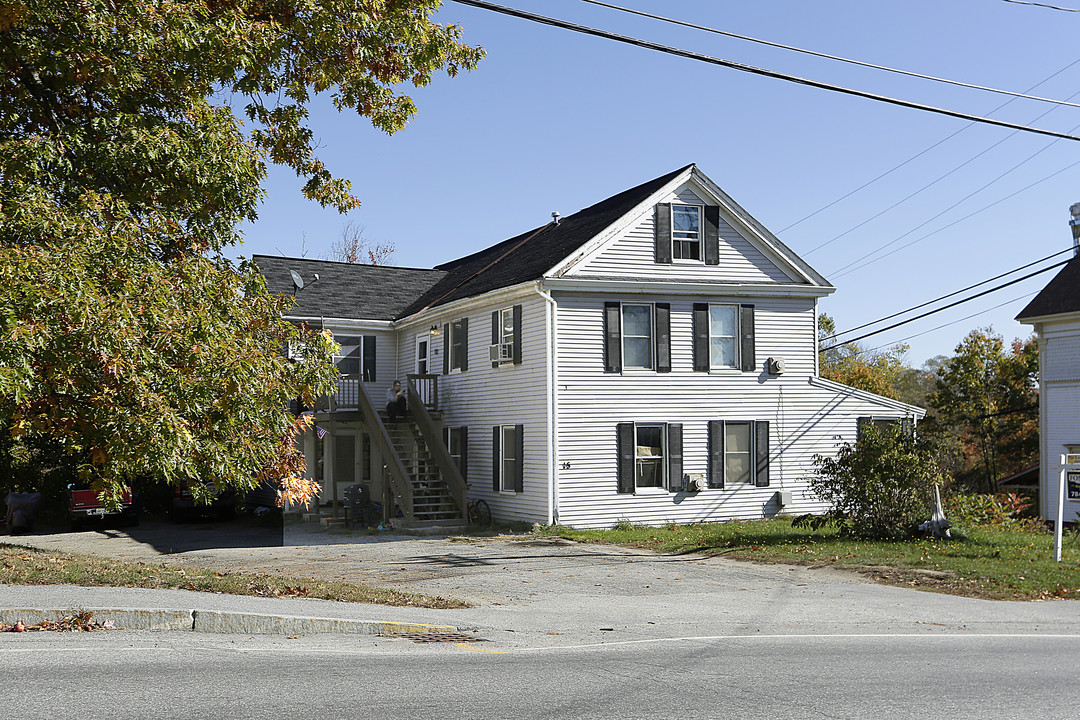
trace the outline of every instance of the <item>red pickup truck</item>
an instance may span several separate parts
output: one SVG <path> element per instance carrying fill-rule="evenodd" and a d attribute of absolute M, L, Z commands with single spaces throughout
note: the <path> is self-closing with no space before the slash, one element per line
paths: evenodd
<path fill-rule="evenodd" d="M 104 523 L 105 521 L 118 519 L 130 526 L 138 525 L 139 519 L 135 498 L 131 488 L 127 488 L 122 496 L 119 510 L 109 511 L 103 506 L 98 497 L 97 492 L 93 490 L 86 484 L 79 483 L 68 486 L 69 507 L 68 509 L 71 528 L 76 531 L 82 530 L 88 522 Z"/>

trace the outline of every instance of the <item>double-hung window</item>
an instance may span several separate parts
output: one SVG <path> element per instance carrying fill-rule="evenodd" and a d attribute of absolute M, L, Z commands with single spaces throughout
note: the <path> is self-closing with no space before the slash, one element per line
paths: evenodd
<path fill-rule="evenodd" d="M 493 368 L 512 363 L 516 365 L 522 363 L 522 305 L 515 305 L 492 312 L 491 323 L 491 336 L 490 359 Z"/>
<path fill-rule="evenodd" d="M 708 372 L 713 369 L 731 368 L 746 371 L 758 370 L 756 363 L 755 320 L 755 305 L 694 303 L 692 320 L 693 330 L 693 366 L 695 371 Z"/>
<path fill-rule="evenodd" d="M 671 204 L 671 229 L 672 257 L 677 260 L 689 260 L 700 261 L 702 257 L 702 207 L 694 205 L 683 205 Z"/>
<path fill-rule="evenodd" d="M 761 487 L 769 487 L 770 433 L 769 421 L 731 420 L 718 420 L 708 422 L 709 463 L 708 474 L 708 484 L 709 488 L 740 487 L 750 485 Z"/>
<path fill-rule="evenodd" d="M 739 367 L 738 323 L 739 309 L 737 305 L 709 305 L 709 363 L 711 368 L 735 368 Z"/>
<path fill-rule="evenodd" d="M 493 427 L 492 460 L 493 474 L 493 492 L 523 492 L 523 456 L 524 452 L 523 431 L 523 424 L 497 426 Z"/>
<path fill-rule="evenodd" d="M 670 303 L 630 303 L 606 302 L 604 309 L 605 341 L 605 372 L 618 373 L 624 370 L 652 370 L 662 373 L 671 372 L 670 319 Z"/>
<path fill-rule="evenodd" d="M 351 377 L 360 376 L 366 382 L 372 382 L 376 381 L 375 371 L 376 337 L 371 335 L 361 336 L 355 336 L 335 334 L 334 340 L 341 348 L 334 357 L 334 363 L 341 375 Z"/>
<path fill-rule="evenodd" d="M 653 306 L 646 304 L 633 304 L 623 303 L 622 308 L 622 322 L 623 368 L 651 369 L 654 367 L 653 348 Z"/>
<path fill-rule="evenodd" d="M 460 426 L 462 427 L 446 427 L 444 430 L 444 443 L 449 455 L 457 468 L 463 479 L 467 481 L 468 477 L 467 473 L 468 455 L 468 427 Z"/>
<path fill-rule="evenodd" d="M 616 441 L 618 460 L 618 493 L 635 493 L 638 489 L 654 488 L 677 492 L 684 490 L 682 458 L 682 425 L 677 423 L 662 423 L 650 422 L 636 423 L 629 422 L 616 424 Z"/>
<path fill-rule="evenodd" d="M 444 338 L 443 345 L 443 371 L 445 375 L 453 371 L 465 371 L 468 367 L 468 318 L 462 318 L 443 325 Z"/>

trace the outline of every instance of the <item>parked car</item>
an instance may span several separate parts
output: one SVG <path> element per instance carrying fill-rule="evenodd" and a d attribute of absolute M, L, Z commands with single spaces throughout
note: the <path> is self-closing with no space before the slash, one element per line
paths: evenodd
<path fill-rule="evenodd" d="M 108 510 L 100 500 L 97 492 L 85 483 L 75 483 L 68 486 L 68 511 L 70 523 L 73 530 L 80 531 L 91 521 L 102 525 L 111 520 L 118 520 L 129 526 L 136 526 L 139 522 L 139 516 L 136 496 L 130 487 L 125 488 L 118 510 Z"/>
<path fill-rule="evenodd" d="M 186 483 L 182 481 L 174 491 L 169 513 L 170 519 L 174 522 L 180 522 L 200 516 L 215 515 L 222 519 L 230 519 L 235 515 L 237 502 L 236 491 L 230 488 L 218 492 L 213 482 L 207 483 L 206 488 L 215 498 L 210 504 L 196 503 L 192 494 Z"/>

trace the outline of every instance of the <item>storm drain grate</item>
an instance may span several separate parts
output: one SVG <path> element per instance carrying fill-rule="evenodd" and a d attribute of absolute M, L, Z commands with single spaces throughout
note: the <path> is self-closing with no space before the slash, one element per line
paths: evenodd
<path fill-rule="evenodd" d="M 417 643 L 451 643 L 474 642 L 488 642 L 488 641 L 471 634 L 452 632 L 415 632 L 413 633 L 396 633 L 383 635 L 385 637 L 398 638 L 411 640 Z"/>

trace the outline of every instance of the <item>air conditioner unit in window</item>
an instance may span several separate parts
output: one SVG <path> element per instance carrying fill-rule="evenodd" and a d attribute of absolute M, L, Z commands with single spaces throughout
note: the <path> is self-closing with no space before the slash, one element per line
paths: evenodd
<path fill-rule="evenodd" d="M 779 375 L 785 371 L 786 365 L 784 358 L 776 357 L 770 357 L 767 362 L 768 371 L 770 374 Z"/>
<path fill-rule="evenodd" d="M 502 343 L 500 344 L 493 344 L 489 346 L 489 356 L 491 362 L 511 362 L 513 359 L 513 345 L 509 343 Z"/>
<path fill-rule="evenodd" d="M 303 351 L 307 347 L 305 343 L 290 341 L 287 343 L 286 354 L 287 359 L 292 360 L 297 360 L 301 359 Z"/>

